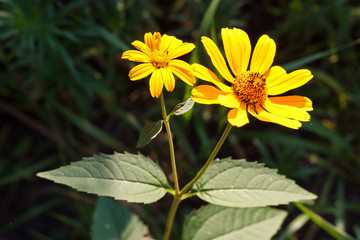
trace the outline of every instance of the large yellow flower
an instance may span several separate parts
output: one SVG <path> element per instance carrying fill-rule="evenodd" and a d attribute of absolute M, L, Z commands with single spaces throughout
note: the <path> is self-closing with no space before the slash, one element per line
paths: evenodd
<path fill-rule="evenodd" d="M 171 92 L 175 86 L 175 79 L 173 73 L 186 83 L 192 86 L 195 82 L 195 79 L 192 73 L 191 66 L 187 63 L 183 61 L 175 59 L 192 51 L 195 47 L 195 45 L 191 43 L 185 43 L 175 37 L 164 34 L 162 37 L 160 33 L 156 32 L 154 34 L 150 33 L 146 33 L 144 36 L 144 43 L 137 40 L 131 44 L 141 51 L 133 50 L 129 50 L 123 53 L 122 58 L 138 62 L 144 62 L 136 66 L 130 70 L 129 75 L 130 79 L 134 81 L 144 78 L 151 74 L 149 83 L 151 96 L 158 98 L 162 91 L 164 85 L 167 90 Z"/>
<path fill-rule="evenodd" d="M 221 32 L 226 57 L 233 74 L 231 74 L 223 57 L 218 48 L 212 40 L 206 37 L 202 37 L 202 42 L 213 64 L 223 78 L 229 82 L 231 86 L 226 85 L 218 79 L 214 73 L 205 67 L 199 64 L 193 64 L 194 75 L 203 80 L 213 83 L 216 87 L 209 85 L 202 85 L 195 87 L 192 91 L 192 97 L 195 102 L 203 104 L 220 104 L 231 109 L 227 117 L 230 124 L 234 126 L 241 127 L 249 122 L 247 112 L 262 121 L 271 122 L 295 129 L 301 127 L 301 121 L 310 121 L 310 116 L 307 111 L 313 110 L 311 100 L 302 96 L 287 96 L 269 97 L 273 95 L 278 95 L 301 86 L 307 82 L 313 77 L 310 71 L 306 69 L 297 70 L 287 74 L 285 70 L 279 66 L 275 66 L 271 67 L 276 51 L 276 46 L 274 41 L 266 35 L 260 37 L 255 47 L 250 61 L 251 45 L 248 35 L 241 29 L 232 29 L 224 28 Z M 249 61 L 250 67 L 248 71 Z"/>

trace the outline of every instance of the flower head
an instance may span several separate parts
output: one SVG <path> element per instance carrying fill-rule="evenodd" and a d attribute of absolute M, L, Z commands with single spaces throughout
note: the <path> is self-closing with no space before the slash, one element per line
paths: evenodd
<path fill-rule="evenodd" d="M 190 52 L 196 47 L 191 43 L 185 43 L 175 37 L 164 34 L 162 37 L 160 33 L 156 32 L 154 34 L 150 33 L 146 33 L 144 36 L 144 43 L 136 40 L 131 44 L 139 50 L 129 50 L 123 53 L 122 58 L 137 62 L 144 62 L 136 66 L 130 70 L 129 75 L 130 79 L 134 81 L 142 79 L 151 74 L 150 81 L 149 83 L 151 96 L 158 98 L 162 91 L 164 85 L 167 90 L 171 92 L 175 86 L 175 79 L 173 73 L 186 83 L 190 85 L 193 85 L 195 81 L 191 67 L 188 63 L 174 58 L 177 58 Z"/>
<path fill-rule="evenodd" d="M 301 127 L 301 121 L 310 121 L 310 116 L 307 111 L 313 110 L 311 100 L 302 96 L 286 96 L 270 97 L 281 94 L 301 86 L 307 82 L 313 77 L 310 71 L 306 69 L 302 69 L 294 71 L 288 74 L 282 67 L 276 66 L 271 67 L 276 51 L 276 46 L 274 41 L 266 35 L 261 36 L 256 45 L 250 61 L 251 47 L 248 35 L 241 29 L 232 29 L 224 28 L 221 32 L 226 57 L 232 72 L 231 75 L 224 58 L 218 48 L 212 40 L 206 37 L 202 37 L 202 42 L 213 64 L 223 78 L 229 82 L 231 86 L 229 86 L 220 81 L 214 73 L 205 67 L 199 64 L 193 64 L 194 75 L 203 80 L 213 83 L 216 87 L 209 85 L 199 85 L 192 90 L 192 97 L 194 101 L 203 104 L 218 104 L 231 108 L 227 117 L 230 124 L 234 126 L 241 127 L 249 122 L 247 112 L 262 121 L 271 122 L 295 129 Z M 250 65 L 248 70 L 249 61 Z"/>

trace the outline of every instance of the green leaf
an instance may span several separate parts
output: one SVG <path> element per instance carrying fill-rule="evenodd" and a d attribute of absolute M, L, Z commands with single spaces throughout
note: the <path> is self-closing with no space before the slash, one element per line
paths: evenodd
<path fill-rule="evenodd" d="M 305 214 L 316 224 L 334 238 L 338 240 L 354 240 L 354 238 L 347 233 L 327 221 L 320 216 L 309 209 L 299 202 L 294 202 L 294 205 L 298 208 Z"/>
<path fill-rule="evenodd" d="M 208 205 L 191 214 L 186 220 L 184 224 L 184 229 L 182 237 L 183 240 L 191 239 L 202 240 L 215 239 L 219 240 L 234 239 L 259 240 L 271 239 L 272 236 L 277 232 L 286 216 L 288 212 L 267 207 L 263 208 L 234 208 L 211 205 Z"/>
<path fill-rule="evenodd" d="M 142 239 L 149 234 L 148 228 L 141 221 L 138 217 L 130 212 L 124 208 L 111 198 L 103 197 L 99 197 L 96 207 L 94 215 L 94 219 L 92 227 L 92 240 L 121 240 Z"/>
<path fill-rule="evenodd" d="M 191 97 L 189 99 L 184 102 L 177 104 L 174 109 L 169 115 L 169 117 L 173 115 L 177 115 L 175 116 L 181 115 L 187 112 L 191 109 L 193 108 L 195 102 L 193 101 Z"/>
<path fill-rule="evenodd" d="M 272 206 L 282 204 L 286 204 L 293 201 L 310 200 L 317 198 L 317 196 L 307 191 L 296 185 L 294 181 L 287 179 L 283 176 L 278 174 L 276 169 L 270 169 L 263 166 L 262 164 L 246 162 L 245 160 L 232 160 L 231 159 L 214 161 L 205 174 L 200 178 L 198 182 L 194 184 L 192 192 L 195 192 L 198 197 L 210 203 L 218 205 L 233 207 L 253 207 Z"/>
<path fill-rule="evenodd" d="M 149 143 L 152 139 L 153 139 L 161 132 L 163 124 L 163 120 L 158 120 L 160 121 L 148 123 L 141 131 L 139 139 L 137 145 L 137 147 L 142 147 Z"/>
<path fill-rule="evenodd" d="M 125 200 L 131 202 L 151 203 L 156 201 L 163 197 L 169 187 L 166 177 L 164 173 L 158 164 L 154 163 L 151 159 L 140 154 L 136 155 L 128 153 L 123 154 L 115 153 L 111 155 L 102 154 L 87 158 L 83 158 L 83 161 L 74 162 L 69 165 L 61 167 L 55 170 L 38 173 L 37 176 L 59 183 L 67 185 L 78 190 L 103 196 L 108 196 L 120 200 Z"/>

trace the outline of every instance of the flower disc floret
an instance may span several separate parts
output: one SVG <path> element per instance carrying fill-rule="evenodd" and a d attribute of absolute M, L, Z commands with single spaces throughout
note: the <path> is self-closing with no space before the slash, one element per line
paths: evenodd
<path fill-rule="evenodd" d="M 162 51 L 158 50 L 159 51 L 150 52 L 149 55 L 149 62 L 157 69 L 161 68 L 165 68 L 168 66 L 169 62 L 169 58 L 168 54 Z"/>
<path fill-rule="evenodd" d="M 255 106 L 261 106 L 265 101 L 267 96 L 266 87 L 266 80 L 261 73 L 255 73 L 247 71 L 247 72 L 242 73 L 234 79 L 233 88 L 236 95 L 239 99 L 241 101 L 248 105 Z"/>

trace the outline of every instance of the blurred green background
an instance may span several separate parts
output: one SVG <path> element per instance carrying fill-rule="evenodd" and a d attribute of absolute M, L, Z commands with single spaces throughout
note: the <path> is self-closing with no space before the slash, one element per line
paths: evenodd
<path fill-rule="evenodd" d="M 284 66 L 288 71 L 303 67 L 312 70 L 314 77 L 309 83 L 290 93 L 307 96 L 313 100 L 312 120 L 297 131 L 251 119 L 249 124 L 239 129 L 233 129 L 218 157 L 245 158 L 249 160 L 262 162 L 297 182 L 300 186 L 320 196 L 311 209 L 336 226 L 354 236 L 360 238 L 360 76 L 360 0 L 305 0 L 279 1 L 223 0 L 219 1 L 201 0 L 152 1 L 142 0 L 0 0 L 0 240 L 27 239 L 49 240 L 72 239 L 89 239 L 96 196 L 74 191 L 67 187 L 36 177 L 36 172 L 53 169 L 99 152 L 128 151 L 134 153 L 139 151 L 157 161 L 170 174 L 170 164 L 165 130 L 150 144 L 140 149 L 135 147 L 141 129 L 146 123 L 161 119 L 160 102 L 150 96 L 147 79 L 131 83 L 127 75 L 133 63 L 121 59 L 122 52 L 133 48 L 130 43 L 135 40 L 143 40 L 144 33 L 157 31 L 175 36 L 185 41 L 197 43 L 197 50 L 183 58 L 211 67 L 208 57 L 199 41 L 200 36 L 207 35 L 221 43 L 220 32 L 221 27 L 237 27 L 247 31 L 254 46 L 258 37 L 265 33 L 271 36 L 278 45 L 274 64 Z M 225 126 L 227 109 L 214 106 L 195 105 L 191 115 L 171 119 L 174 136 L 181 187 L 188 182 L 206 160 Z M 284 207 L 290 213 L 276 239 L 333 239 L 310 221 L 296 218 L 301 212 L 292 205 Z M 172 198 L 167 197 L 152 205 L 121 204 L 136 213 L 150 226 L 152 237 L 160 239 Z M 201 200 L 194 198 L 184 202 L 180 207 L 173 230 L 174 236 L 180 237 L 182 220 L 191 210 L 204 204 Z M 189 89 L 178 79 L 173 94 L 164 93 L 168 110 L 188 97 Z"/>

